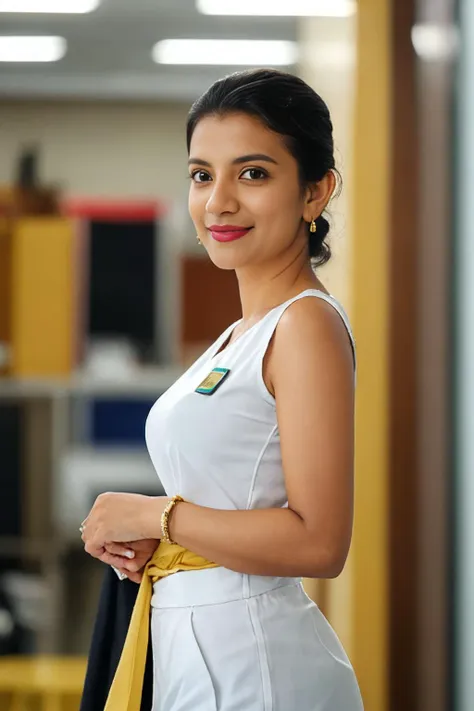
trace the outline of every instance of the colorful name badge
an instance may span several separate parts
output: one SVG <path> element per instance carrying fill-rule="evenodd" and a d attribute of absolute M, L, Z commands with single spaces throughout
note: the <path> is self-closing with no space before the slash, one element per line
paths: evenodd
<path fill-rule="evenodd" d="M 230 369 L 224 368 L 214 368 L 209 374 L 201 383 L 196 389 L 195 392 L 205 395 L 209 395 L 213 394 L 222 383 L 226 377 L 230 373 Z"/>

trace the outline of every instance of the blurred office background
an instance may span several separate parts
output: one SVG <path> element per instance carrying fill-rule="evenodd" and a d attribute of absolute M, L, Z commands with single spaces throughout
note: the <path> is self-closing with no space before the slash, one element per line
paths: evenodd
<path fill-rule="evenodd" d="M 0 709 L 76 709 L 103 569 L 83 552 L 78 527 L 101 490 L 163 493 L 144 449 L 143 424 L 150 405 L 200 352 L 240 313 L 235 277 L 212 266 L 197 243 L 186 205 L 188 188 L 184 128 L 188 107 L 217 77 L 246 66 L 280 66 L 301 75 L 327 100 L 333 116 L 338 166 L 345 182 L 342 194 L 331 206 L 333 259 L 319 275 L 350 313 L 358 345 L 356 511 L 353 545 L 345 570 L 338 580 L 304 582 L 341 638 L 357 671 L 367 711 L 472 711 L 474 707 L 474 447 L 474 244 L 471 232 L 474 217 L 474 7 L 469 0 L 19 0 L 0 0 Z"/>

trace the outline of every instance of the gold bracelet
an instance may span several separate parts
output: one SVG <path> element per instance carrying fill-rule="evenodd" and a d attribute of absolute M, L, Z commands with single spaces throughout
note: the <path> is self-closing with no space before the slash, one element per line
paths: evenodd
<path fill-rule="evenodd" d="M 169 520 L 170 514 L 175 505 L 179 502 L 183 502 L 184 500 L 180 495 L 174 495 L 167 505 L 164 510 L 161 517 L 161 529 L 162 533 L 161 540 L 167 543 L 174 544 L 169 535 Z"/>

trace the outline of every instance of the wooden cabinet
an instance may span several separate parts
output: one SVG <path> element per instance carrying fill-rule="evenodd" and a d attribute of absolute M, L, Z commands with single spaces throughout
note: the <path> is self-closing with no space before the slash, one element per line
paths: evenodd
<path fill-rule="evenodd" d="M 69 219 L 61 216 L 50 191 L 12 190 L 0 190 L 0 373 L 16 377 L 63 376 L 71 372 L 73 365 L 74 309 L 73 299 L 74 281 L 73 225 Z"/>

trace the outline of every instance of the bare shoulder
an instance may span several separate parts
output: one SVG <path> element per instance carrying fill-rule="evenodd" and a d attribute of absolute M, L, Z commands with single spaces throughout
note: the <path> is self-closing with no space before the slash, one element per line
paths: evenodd
<path fill-rule="evenodd" d="M 313 357 L 318 353 L 320 357 L 331 356 L 338 356 L 347 361 L 352 370 L 353 362 L 353 355 L 351 341 L 345 324 L 340 314 L 332 304 L 322 298 L 312 297 L 305 297 L 295 302 L 288 307 L 282 316 L 275 332 L 274 341 L 274 351 L 285 353 L 299 351 L 303 356 L 305 351 L 309 351 Z"/>
<path fill-rule="evenodd" d="M 274 394 L 278 373 L 290 366 L 306 372 L 308 368 L 329 375 L 331 371 L 339 376 L 344 372 L 352 379 L 354 363 L 352 344 L 345 324 L 340 314 L 333 305 L 322 298 L 306 297 L 296 301 L 286 309 L 278 324 L 267 355 L 267 376 L 269 389 Z"/>

